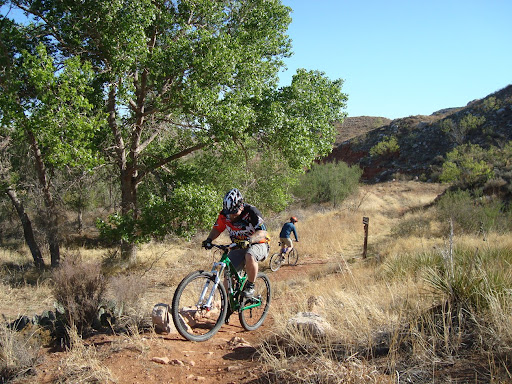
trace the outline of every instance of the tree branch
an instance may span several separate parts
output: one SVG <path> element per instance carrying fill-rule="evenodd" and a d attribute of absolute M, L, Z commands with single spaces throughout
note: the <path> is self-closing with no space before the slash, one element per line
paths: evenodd
<path fill-rule="evenodd" d="M 200 143 L 185 149 L 179 152 L 165 158 L 161 160 L 151 167 L 139 172 L 136 178 L 136 183 L 140 183 L 141 180 L 148 174 L 170 162 L 174 160 L 178 159 L 187 155 L 203 148 L 208 144 L 206 143 Z"/>

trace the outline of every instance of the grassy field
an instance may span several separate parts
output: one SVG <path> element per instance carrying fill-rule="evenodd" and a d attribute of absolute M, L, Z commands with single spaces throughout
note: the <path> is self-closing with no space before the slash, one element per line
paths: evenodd
<path fill-rule="evenodd" d="M 510 295 L 512 291 L 512 277 L 509 264 L 512 260 L 512 237 L 509 232 L 491 230 L 475 234 L 459 232 L 457 227 L 442 220 L 435 207 L 426 208 L 447 186 L 414 182 L 396 182 L 364 186 L 335 210 L 325 206 L 295 208 L 267 219 L 271 233 L 273 250 L 277 250 L 278 230 L 290 215 L 298 216 L 301 262 L 310 264 L 305 275 L 289 275 L 273 284 L 274 303 L 279 303 L 279 310 L 273 310 L 274 332 L 262 340 L 258 348 L 262 373 L 261 382 L 298 383 L 437 382 L 504 382 L 509 381 L 512 310 Z M 140 249 L 138 267 L 122 272 L 112 260 L 112 250 L 66 250 L 67 258 L 79 254 L 82 260 L 99 263 L 108 278 L 106 297 L 111 301 L 124 304 L 124 315 L 134 324 L 143 324 L 155 303 L 170 301 L 162 292 L 172 290 L 186 273 L 196 268 L 208 268 L 213 258 L 212 253 L 198 251 L 203 234 L 188 242 L 179 240 L 146 245 Z M 30 259 L 27 253 L 0 250 L 2 263 L 0 283 L 0 311 L 7 322 L 25 314 L 31 316 L 53 308 L 51 273 L 37 274 L 29 267 Z M 324 335 L 314 335 L 289 325 L 289 320 L 299 312 L 315 312 L 328 324 Z M 370 219 L 367 258 L 362 259 L 363 233 L 362 217 Z M 15 353 L 6 349 L 9 332 L 3 329 L 3 356 Z"/>

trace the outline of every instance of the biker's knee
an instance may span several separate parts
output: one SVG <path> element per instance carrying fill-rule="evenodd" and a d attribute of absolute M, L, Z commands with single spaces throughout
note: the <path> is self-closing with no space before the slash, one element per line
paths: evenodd
<path fill-rule="evenodd" d="M 257 264 L 257 260 L 255 256 L 248 252 L 245 256 L 245 260 L 246 264 Z"/>

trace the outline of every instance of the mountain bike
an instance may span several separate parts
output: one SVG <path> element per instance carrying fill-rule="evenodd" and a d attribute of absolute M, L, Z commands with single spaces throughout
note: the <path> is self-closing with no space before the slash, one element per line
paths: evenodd
<path fill-rule="evenodd" d="M 216 248 L 222 250 L 222 254 L 218 262 L 214 262 L 210 272 L 201 270 L 195 271 L 186 276 L 179 284 L 173 296 L 171 311 L 174 324 L 180 335 L 191 341 L 205 341 L 211 338 L 221 327 L 224 322 L 228 323 L 230 315 L 237 311 L 242 328 L 251 332 L 261 326 L 268 313 L 271 300 L 271 288 L 269 278 L 263 273 L 259 271 L 255 283 L 255 292 L 253 298 L 245 298 L 242 291 L 247 280 L 245 271 L 238 272 L 227 256 L 233 246 L 212 244 Z M 223 280 L 227 283 L 225 288 Z"/>
<path fill-rule="evenodd" d="M 285 261 L 287 257 L 288 260 L 288 265 L 293 266 L 297 265 L 299 256 L 299 254 L 295 247 L 287 254 L 283 252 L 281 248 L 281 251 L 272 255 L 269 262 L 270 269 L 275 272 L 279 269 Z M 282 247 L 282 242 L 278 242 L 279 246 Z"/>

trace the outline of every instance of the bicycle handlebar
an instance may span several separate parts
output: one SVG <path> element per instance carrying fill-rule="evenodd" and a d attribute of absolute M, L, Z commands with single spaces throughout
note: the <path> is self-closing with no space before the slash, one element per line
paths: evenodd
<path fill-rule="evenodd" d="M 234 248 L 234 243 L 232 244 L 227 245 L 221 244 L 213 244 L 212 242 L 211 246 L 219 249 L 224 250 L 232 248 Z"/>
<path fill-rule="evenodd" d="M 229 249 L 234 249 L 238 248 L 242 249 L 239 244 L 235 243 L 232 243 L 228 245 L 224 244 L 215 244 L 211 243 L 213 249 L 213 247 L 223 250 L 223 251 Z M 252 243 L 249 245 L 260 244 L 258 243 Z"/>

